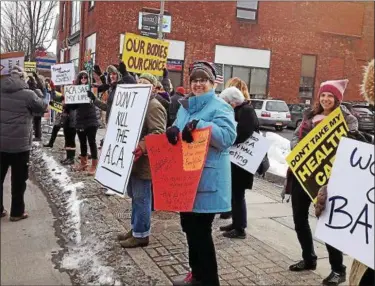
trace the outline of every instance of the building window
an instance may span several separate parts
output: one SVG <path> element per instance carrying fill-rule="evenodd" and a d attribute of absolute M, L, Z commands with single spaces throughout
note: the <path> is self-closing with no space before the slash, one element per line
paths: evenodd
<path fill-rule="evenodd" d="M 65 28 L 65 18 L 66 4 L 64 1 L 62 4 L 61 22 L 61 30 L 63 31 Z"/>
<path fill-rule="evenodd" d="M 125 36 L 125 34 L 120 34 L 119 50 L 119 54 L 120 58 L 122 58 L 123 48 Z"/>
<path fill-rule="evenodd" d="M 233 77 L 237 77 L 243 80 L 247 84 L 251 98 L 267 98 L 268 72 L 268 68 L 243 67 L 228 65 L 224 65 L 224 83 L 217 86 L 216 91 L 221 92 L 224 88 L 227 81 Z"/>
<path fill-rule="evenodd" d="M 93 0 L 91 1 L 89 1 L 89 9 L 92 9 L 95 5 L 95 1 Z"/>
<path fill-rule="evenodd" d="M 79 69 L 79 61 L 80 51 L 80 47 L 79 43 L 77 43 L 72 46 L 71 45 L 70 52 L 70 62 L 72 62 L 74 64 L 76 73 L 78 73 Z"/>
<path fill-rule="evenodd" d="M 93 59 L 93 63 L 95 63 L 96 45 L 96 33 L 94 33 L 86 38 L 86 40 L 85 47 L 87 52 L 90 48 L 91 50 L 91 54 Z"/>
<path fill-rule="evenodd" d="M 253 21 L 257 21 L 258 11 L 258 1 L 238 0 L 237 1 L 237 10 L 236 8 L 237 14 L 237 18 L 240 19 Z"/>
<path fill-rule="evenodd" d="M 299 96 L 304 99 L 308 98 L 312 99 L 313 98 L 314 90 L 315 78 L 316 60 L 316 56 L 314 55 L 302 55 L 301 72 L 299 91 Z"/>
<path fill-rule="evenodd" d="M 80 27 L 81 1 L 72 1 L 71 3 L 72 7 L 72 11 L 71 34 L 73 34 L 79 31 L 80 31 Z"/>
<path fill-rule="evenodd" d="M 65 59 L 64 56 L 65 56 L 65 52 L 62 48 L 60 51 L 60 56 L 59 61 L 60 63 L 64 63 Z"/>

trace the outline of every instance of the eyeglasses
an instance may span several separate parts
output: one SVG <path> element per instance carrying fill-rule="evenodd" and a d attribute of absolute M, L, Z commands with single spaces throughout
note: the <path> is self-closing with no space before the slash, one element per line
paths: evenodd
<path fill-rule="evenodd" d="M 82 79 L 88 79 L 88 77 L 84 76 L 83 75 Z"/>
<path fill-rule="evenodd" d="M 194 84 L 207 84 L 208 83 L 208 79 L 195 79 L 191 81 L 193 85 Z"/>

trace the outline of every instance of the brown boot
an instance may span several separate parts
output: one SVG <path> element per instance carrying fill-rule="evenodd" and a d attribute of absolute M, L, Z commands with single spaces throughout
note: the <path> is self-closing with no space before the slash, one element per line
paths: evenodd
<path fill-rule="evenodd" d="M 118 240 L 120 241 L 124 241 L 132 237 L 132 230 L 130 230 L 130 231 L 124 234 L 119 234 L 117 237 Z"/>
<path fill-rule="evenodd" d="M 138 238 L 132 237 L 124 241 L 120 241 L 120 245 L 124 248 L 129 248 L 144 247 L 148 245 L 149 243 L 149 237 L 142 238 Z"/>
<path fill-rule="evenodd" d="M 86 170 L 88 166 L 88 160 L 87 156 L 83 157 L 82 155 L 80 158 L 80 162 L 79 164 L 74 166 L 73 169 L 76 171 L 86 171 Z"/>
<path fill-rule="evenodd" d="M 94 176 L 95 174 L 98 163 L 98 160 L 96 159 L 92 159 L 92 163 L 87 173 L 90 176 Z"/>

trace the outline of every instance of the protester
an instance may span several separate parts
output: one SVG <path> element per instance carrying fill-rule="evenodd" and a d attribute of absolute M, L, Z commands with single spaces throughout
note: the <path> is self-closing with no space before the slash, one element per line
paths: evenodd
<path fill-rule="evenodd" d="M 65 160 L 61 160 L 61 164 L 64 165 L 73 165 L 75 161 L 74 160 L 76 152 L 76 145 L 75 141 L 76 133 L 76 111 L 68 107 L 70 106 L 65 105 L 63 100 L 63 111 L 61 117 L 61 124 L 63 128 L 64 133 L 66 156 Z"/>
<path fill-rule="evenodd" d="M 179 100 L 183 99 L 185 96 L 185 90 L 184 88 L 180 86 L 181 87 L 177 87 L 175 94 L 171 97 L 170 102 L 171 102 L 169 106 L 169 118 L 168 127 L 172 126 L 172 125 L 176 118 L 178 110 L 180 106 Z"/>
<path fill-rule="evenodd" d="M 170 95 L 173 90 L 173 86 L 168 76 L 169 74 L 169 73 L 166 67 L 165 69 L 164 67 L 163 72 L 163 77 L 161 83 L 162 86 L 165 91 L 166 92 Z"/>
<path fill-rule="evenodd" d="M 349 285 L 357 285 L 361 286 L 374 285 L 375 283 L 374 279 L 375 275 L 374 270 L 368 267 L 357 260 L 353 260 L 353 265 L 352 263 L 349 279 Z M 366 67 L 362 84 L 361 88 L 362 90 L 362 94 L 366 100 L 370 105 L 374 105 L 374 59 Z M 327 199 L 327 186 L 320 189 L 317 198 L 317 202 L 315 208 L 315 213 L 318 218 L 325 210 L 326 203 Z M 374 144 L 374 140 L 372 136 L 358 131 L 349 132 L 348 137 L 352 139 L 361 141 L 367 143 Z M 353 178 L 354 181 L 357 178 Z"/>
<path fill-rule="evenodd" d="M 118 235 L 118 239 L 122 247 L 127 248 L 142 247 L 148 245 L 151 225 L 151 171 L 145 143 L 145 136 L 152 134 L 161 134 L 165 132 L 167 121 L 167 114 L 165 109 L 157 99 L 155 94 L 152 94 L 147 109 L 144 122 L 141 133 L 140 140 L 136 149 L 133 153 L 135 155 L 133 168 L 131 174 L 127 188 L 127 192 L 132 201 L 132 211 L 131 222 L 132 228 L 128 233 Z M 151 83 L 149 79 L 153 80 L 152 75 L 143 75 L 140 79 L 140 84 Z"/>
<path fill-rule="evenodd" d="M 54 123 L 53 128 L 52 130 L 50 139 L 48 143 L 43 145 L 44 147 L 49 148 L 53 148 L 54 143 L 60 130 L 62 126 L 61 117 L 61 113 L 56 112 L 56 115 L 54 116 L 53 125 Z M 60 91 L 60 87 L 55 87 L 51 84 L 50 83 L 51 89 L 51 103 L 54 101 L 58 102 L 62 102 L 63 100 L 62 94 L 58 91 Z M 65 144 L 64 147 L 65 149 Z"/>
<path fill-rule="evenodd" d="M 246 238 L 246 234 L 245 230 L 247 226 L 247 213 L 245 195 L 246 189 L 251 189 L 253 185 L 253 174 L 236 165 L 231 162 L 232 186 L 232 223 L 226 226 L 220 227 L 220 231 L 225 231 L 223 236 L 229 238 L 238 238 L 242 239 Z M 225 89 L 219 96 L 234 108 L 235 114 L 235 119 L 238 124 L 236 128 L 237 132 L 236 140 L 234 144 L 241 144 L 251 137 L 254 132 L 259 130 L 259 123 L 255 112 L 249 101 L 249 97 L 246 84 L 240 80 L 238 86 L 244 86 L 244 90 L 242 93 L 236 86 L 231 86 Z"/>
<path fill-rule="evenodd" d="M 87 171 L 88 175 L 94 175 L 98 161 L 98 154 L 96 140 L 96 135 L 99 125 L 95 105 L 88 103 L 82 104 L 70 104 L 66 106 L 70 111 L 71 109 L 76 110 L 76 128 L 80 144 L 80 148 L 81 152 L 80 157 L 80 164 L 73 168 L 77 171 Z M 80 71 L 78 75 L 76 81 L 76 85 L 88 85 L 88 73 L 85 71 Z M 90 148 L 92 163 L 89 169 L 87 170 L 88 166 L 88 156 L 87 152 L 88 150 L 87 141 Z"/>
<path fill-rule="evenodd" d="M 1 186 L 0 190 L 1 206 L 1 217 L 5 217 L 7 213 L 4 209 L 3 202 L 3 186 L 5 178 L 10 166 L 11 168 L 11 190 L 12 198 L 10 216 L 10 221 L 17 221 L 28 218 L 28 214 L 25 212 L 24 195 L 26 188 L 26 182 L 28 179 L 28 173 L 29 159 L 32 141 L 32 130 L 33 114 L 43 113 L 48 106 L 43 102 L 43 99 L 39 98 L 35 92 L 31 90 L 26 82 L 29 78 L 20 66 L 14 66 L 11 71 L 9 76 L 2 76 L 1 80 L 0 97 L 0 112 L 1 116 L 0 125 L 0 144 Z"/>
<path fill-rule="evenodd" d="M 190 82 L 192 94 L 185 99 L 181 100 L 181 107 L 178 112 L 177 118 L 172 127 L 168 128 L 166 135 L 170 144 L 177 144 L 181 130 L 183 140 L 189 143 L 193 141 L 192 132 L 196 129 L 211 127 L 211 138 L 208 150 L 207 157 L 198 188 L 192 212 L 182 212 L 180 216 L 182 229 L 186 234 L 189 251 L 189 263 L 192 273 L 183 281 L 174 282 L 173 285 L 219 285 L 219 281 L 215 249 L 212 237 L 212 224 L 216 213 L 231 211 L 231 183 L 229 148 L 234 143 L 236 136 L 234 113 L 232 107 L 216 96 L 213 87 L 216 75 L 214 68 L 207 62 L 195 62 L 190 71 Z"/>
<path fill-rule="evenodd" d="M 302 255 L 303 259 L 297 263 L 290 266 L 290 271 L 315 270 L 317 265 L 317 257 L 314 250 L 313 240 L 309 223 L 308 216 L 311 200 L 307 193 L 305 192 L 295 176 L 288 169 L 286 189 L 286 193 L 291 194 L 292 202 L 293 218 L 298 239 L 302 248 Z M 315 107 L 304 112 L 303 121 L 295 131 L 291 143 L 291 150 L 320 122 L 340 105 L 343 99 L 344 92 L 349 80 L 334 80 L 321 83 Z M 343 256 L 342 252 L 327 244 L 326 245 L 331 266 L 332 272 L 327 278 L 323 280 L 323 285 L 338 285 L 346 280 L 346 268 L 343 264 Z M 340 106 L 350 131 L 358 130 L 358 121 L 344 106 Z"/>

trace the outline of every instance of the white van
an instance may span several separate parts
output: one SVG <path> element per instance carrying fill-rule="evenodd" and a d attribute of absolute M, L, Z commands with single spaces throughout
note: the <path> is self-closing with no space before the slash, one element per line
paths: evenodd
<path fill-rule="evenodd" d="M 277 131 L 281 131 L 290 123 L 291 119 L 291 115 L 289 109 L 287 105 L 284 101 L 280 100 L 269 100 L 251 99 L 251 103 L 257 115 L 259 122 L 260 126 L 269 126 L 274 127 Z"/>

